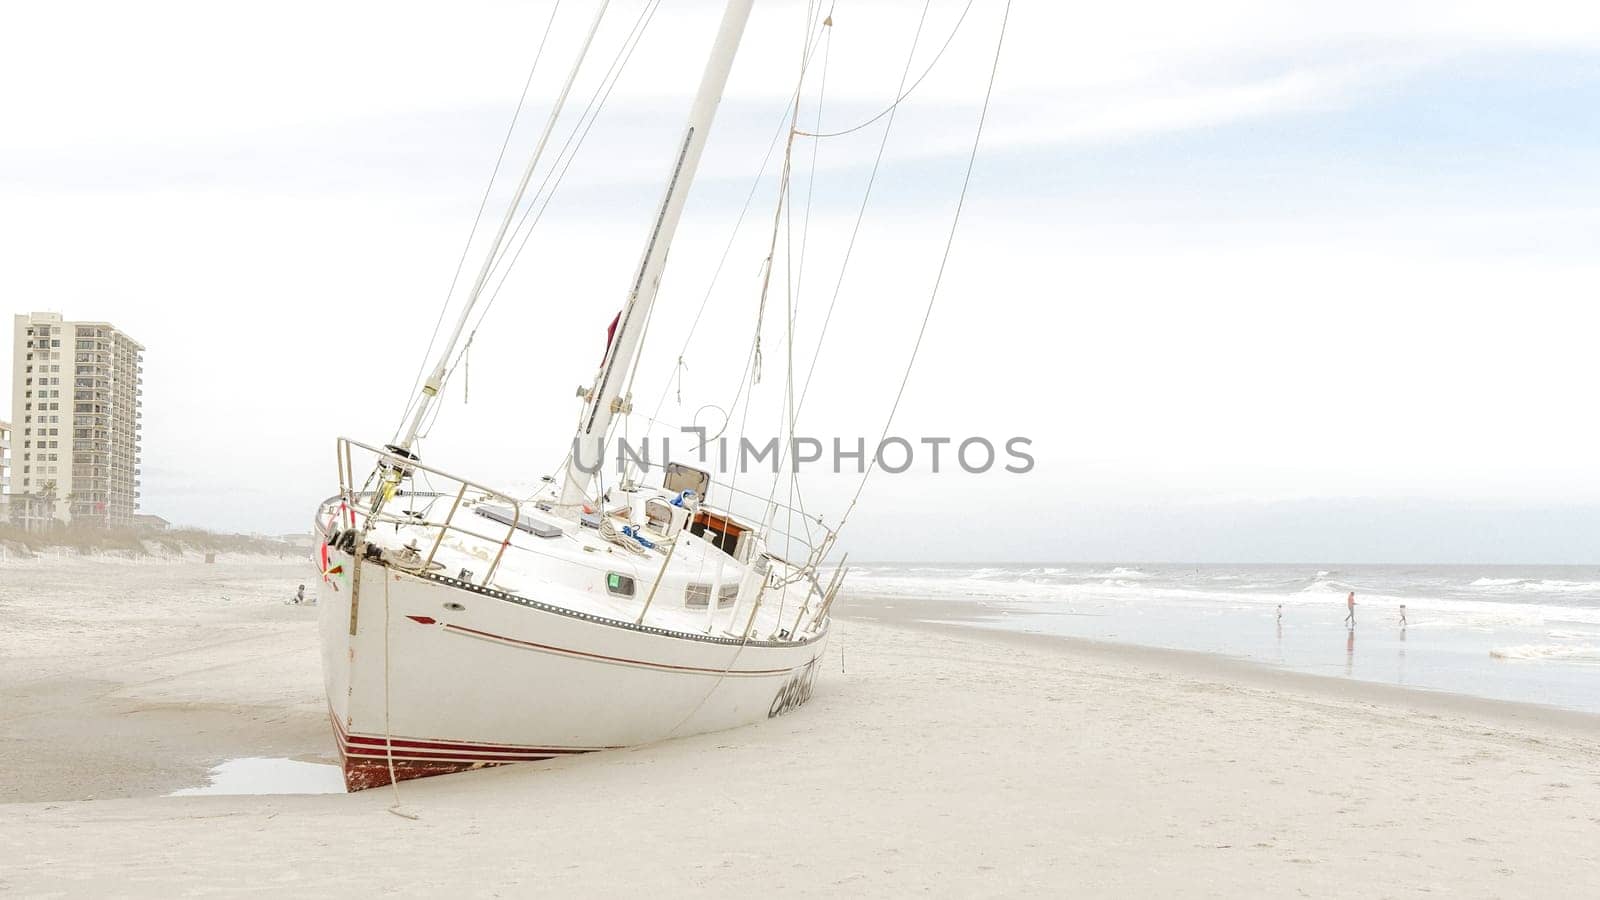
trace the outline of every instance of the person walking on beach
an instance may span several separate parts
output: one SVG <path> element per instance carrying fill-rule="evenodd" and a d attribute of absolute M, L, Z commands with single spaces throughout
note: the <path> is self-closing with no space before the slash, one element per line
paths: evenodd
<path fill-rule="evenodd" d="M 300 605 L 304 603 L 305 599 L 305 585 L 301 583 L 298 587 L 297 592 L 293 601 L 294 605 Z"/>
<path fill-rule="evenodd" d="M 1406 607 L 1403 603 L 1399 605 L 1399 623 L 1402 628 L 1407 627 Z"/>
<path fill-rule="evenodd" d="M 1347 615 L 1345 619 L 1345 624 L 1349 627 L 1354 627 L 1355 623 L 1355 619 L 1354 612 L 1356 604 L 1355 595 L 1353 591 L 1348 594 L 1347 601 Z"/>

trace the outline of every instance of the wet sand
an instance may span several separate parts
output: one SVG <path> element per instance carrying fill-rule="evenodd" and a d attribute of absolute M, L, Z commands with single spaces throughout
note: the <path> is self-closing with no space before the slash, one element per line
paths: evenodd
<path fill-rule="evenodd" d="M 207 770 L 221 760 L 242 756 L 283 756 L 322 762 L 336 762 L 329 743 L 315 640 L 315 608 L 283 604 L 309 573 L 309 565 L 300 559 L 234 558 L 207 565 L 198 557 L 181 561 L 51 560 L 0 562 L 0 803 L 152 796 L 203 783 Z"/>
<path fill-rule="evenodd" d="M 1600 893 L 1600 728 L 1592 716 L 1273 671 L 1210 657 L 916 623 L 930 612 L 857 600 L 845 604 L 811 703 L 758 726 L 629 750 L 410 782 L 394 791 L 315 796 L 153 797 L 203 782 L 206 768 L 232 756 L 282 756 L 328 762 L 312 612 L 280 603 L 305 570 L 295 564 L 239 562 L 234 570 L 69 562 L 55 575 L 22 574 L 28 585 L 71 582 L 74 601 L 52 607 L 18 592 L 18 569 L 0 571 L 0 786 L 8 803 L 0 807 L 0 892 L 153 895 L 188 891 L 291 893 L 637 893 L 995 896 L 1240 896 L 1582 895 Z"/>
<path fill-rule="evenodd" d="M 1224 680 L 1267 690 L 1290 690 L 1300 694 L 1384 704 L 1424 715 L 1460 714 L 1508 725 L 1552 726 L 1594 738 L 1600 747 L 1600 716 L 1576 710 L 1492 699 L 1342 677 L 1303 673 L 1248 660 L 1192 651 L 1140 646 L 1057 635 L 1019 632 L 998 628 L 994 618 L 1009 610 L 1037 614 L 1033 609 L 992 604 L 982 607 L 941 598 L 926 598 L 854 596 L 836 603 L 838 616 L 855 620 L 964 636 L 981 635 L 984 639 L 1041 649 L 1068 650 L 1076 657 L 1098 659 L 1114 664 L 1135 664 L 1165 669 L 1203 679 Z M 1600 678 L 1594 688 L 1600 692 Z"/>

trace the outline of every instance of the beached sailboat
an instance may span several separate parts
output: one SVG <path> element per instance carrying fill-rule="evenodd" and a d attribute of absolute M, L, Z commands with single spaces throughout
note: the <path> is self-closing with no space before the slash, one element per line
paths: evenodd
<path fill-rule="evenodd" d="M 728 0 L 642 253 L 598 370 L 579 392 L 583 407 L 569 457 L 542 488 L 523 498 L 421 460 L 417 441 L 462 351 L 462 339 L 492 271 L 502 260 L 515 215 L 607 7 L 603 0 L 438 360 L 422 382 L 393 442 L 378 447 L 342 437 L 337 444 L 339 491 L 317 510 L 321 656 L 330 715 L 349 790 L 472 768 L 629 746 L 752 723 L 796 708 L 809 699 L 830 627 L 830 612 L 848 570 L 836 551 L 837 530 L 803 508 L 778 501 L 776 472 L 771 492 L 751 492 L 693 465 L 635 459 L 610 485 L 597 480 L 594 464 L 608 457 L 608 438 L 632 411 L 631 385 L 666 258 L 754 0 Z M 810 5 L 799 83 L 785 113 L 787 135 L 778 209 L 785 209 L 794 141 L 802 132 L 796 126 L 807 62 L 833 22 L 818 3 Z M 792 363 L 784 385 L 788 404 L 785 435 L 794 442 L 797 394 Z M 746 371 L 759 381 L 761 315 Z M 780 224 L 776 213 L 764 271 L 770 284 Z M 889 114 L 908 92 L 909 58 Z M 792 356 L 794 315 L 784 316 Z M 969 180 L 983 117 L 966 166 Z M 960 205 L 943 248 L 947 256 Z M 642 23 L 660 0 L 648 0 Z"/>
<path fill-rule="evenodd" d="M 613 419 L 629 410 L 623 377 L 636 357 L 671 242 L 753 2 L 732 0 L 724 11 L 648 242 L 601 367 L 583 395 L 581 423 L 563 481 L 528 499 L 429 466 L 414 451 L 416 437 L 447 376 L 449 364 L 487 274 L 488 260 L 458 325 L 418 398 L 400 441 L 380 447 L 339 439 L 339 492 L 320 507 L 321 641 L 326 692 L 347 786 L 353 791 L 396 780 L 631 745 L 737 726 L 779 714 L 807 701 L 828 632 L 830 605 L 844 574 L 841 566 L 825 584 L 818 573 L 832 546 L 833 534 L 813 518 L 803 551 L 780 553 L 770 524 L 735 513 L 737 493 L 696 468 L 671 464 L 601 494 L 580 459 L 598 459 Z"/>

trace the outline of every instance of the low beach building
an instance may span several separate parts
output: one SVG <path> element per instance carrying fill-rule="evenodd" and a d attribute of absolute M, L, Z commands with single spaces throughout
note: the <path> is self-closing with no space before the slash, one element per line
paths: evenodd
<path fill-rule="evenodd" d="M 13 523 L 32 529 L 59 523 L 73 523 L 111 527 L 131 527 L 138 506 L 141 416 L 142 346 L 108 322 L 67 321 L 59 313 L 39 312 L 15 316 L 13 366 L 13 451 L 11 501 Z"/>

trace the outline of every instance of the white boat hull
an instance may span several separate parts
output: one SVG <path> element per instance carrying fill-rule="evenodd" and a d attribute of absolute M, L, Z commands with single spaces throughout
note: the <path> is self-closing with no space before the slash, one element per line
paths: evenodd
<path fill-rule="evenodd" d="M 825 627 L 809 639 L 768 642 L 644 628 L 437 576 L 422 576 L 363 559 L 325 545 L 319 601 L 325 687 L 347 786 L 352 792 L 389 782 L 486 766 L 630 746 L 753 723 L 794 708 L 808 700 L 826 637 Z"/>

